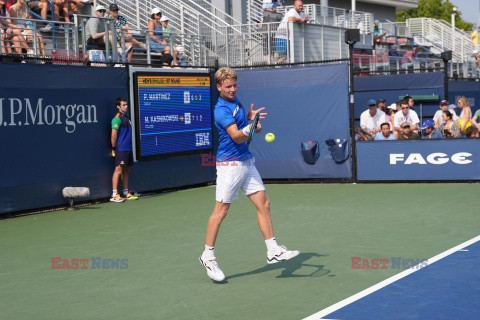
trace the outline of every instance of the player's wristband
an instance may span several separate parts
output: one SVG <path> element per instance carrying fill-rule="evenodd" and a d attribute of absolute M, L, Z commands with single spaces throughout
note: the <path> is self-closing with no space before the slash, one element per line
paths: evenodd
<path fill-rule="evenodd" d="M 242 129 L 243 134 L 248 137 L 250 133 L 251 129 L 250 127 L 252 126 L 248 125 Z"/>

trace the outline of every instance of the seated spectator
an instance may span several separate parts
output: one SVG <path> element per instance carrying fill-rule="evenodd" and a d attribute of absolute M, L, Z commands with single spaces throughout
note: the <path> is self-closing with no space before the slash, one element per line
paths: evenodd
<path fill-rule="evenodd" d="M 429 120 L 428 120 L 424 122 L 422 127 L 420 128 L 423 132 L 421 139 L 443 139 L 443 134 L 439 131 L 436 129 L 435 129 L 433 121 Z"/>
<path fill-rule="evenodd" d="M 387 34 L 385 33 L 381 33 L 379 26 L 379 22 L 377 21 L 375 21 L 374 24 L 373 37 L 374 41 L 374 45 L 378 44 L 382 44 L 383 42 L 383 37 Z"/>
<path fill-rule="evenodd" d="M 126 51 L 128 54 L 127 58 L 129 63 L 131 60 L 132 51 L 134 44 L 145 49 L 145 45 L 134 38 L 133 37 L 129 29 L 130 29 L 127 19 L 119 14 L 119 6 L 115 3 L 109 4 L 109 13 L 110 17 L 114 19 L 114 26 L 116 29 L 117 38 L 117 42 L 120 43 L 121 47 L 123 46 L 122 42 L 122 33 L 124 34 L 125 46 Z"/>
<path fill-rule="evenodd" d="M 468 128 L 467 127 L 465 134 L 467 138 L 479 138 L 480 136 L 478 128 L 476 126 L 472 126 Z"/>
<path fill-rule="evenodd" d="M 472 125 L 475 125 L 480 131 L 480 123 L 478 122 L 477 122 L 480 117 L 480 109 L 478 109 L 475 113 L 471 121 L 472 123 Z M 454 120 L 455 122 L 455 119 Z"/>
<path fill-rule="evenodd" d="M 387 110 L 388 116 L 386 113 L 386 123 L 387 121 L 390 125 L 390 126 L 392 133 L 396 139 L 398 137 L 398 133 L 395 129 L 394 124 L 394 117 L 397 110 L 400 109 L 401 103 L 401 101 L 396 102 L 398 103 L 392 103 L 389 107 L 388 105 Z"/>
<path fill-rule="evenodd" d="M 411 127 L 409 122 L 403 122 L 400 126 L 402 129 L 401 133 L 399 135 L 398 140 L 419 140 L 420 138 L 420 136 L 415 132 L 411 130 Z"/>
<path fill-rule="evenodd" d="M 159 8 L 154 8 L 151 12 L 151 19 L 148 23 L 148 30 L 150 30 L 148 33 L 148 40 L 150 44 L 150 50 L 153 52 L 161 53 L 167 57 L 172 59 L 169 62 L 165 60 L 164 65 L 169 65 L 173 62 L 173 57 L 170 53 L 170 47 L 165 40 L 163 36 L 163 27 L 160 21 L 162 15 Z"/>
<path fill-rule="evenodd" d="M 276 39 L 276 62 L 280 63 L 284 62 L 287 58 L 287 43 L 288 45 L 287 36 L 287 26 L 289 22 L 295 22 L 306 23 L 309 21 L 309 17 L 303 11 L 303 1 L 299 0 L 295 0 L 293 8 L 289 10 L 283 18 L 277 30 Z"/>
<path fill-rule="evenodd" d="M 9 8 L 9 14 L 10 18 L 8 22 L 9 29 L 7 29 L 7 34 L 16 36 L 21 45 L 21 47 L 27 51 L 27 54 L 35 54 L 34 49 L 30 48 L 27 42 L 33 43 L 33 31 L 31 25 L 32 25 L 31 21 L 14 19 L 14 17 L 24 19 L 31 19 L 31 15 L 27 6 L 25 3 L 25 0 L 17 0 L 17 2 Z M 37 41 L 37 54 L 45 55 L 45 51 L 44 46 L 43 39 L 40 34 L 36 33 Z"/>
<path fill-rule="evenodd" d="M 381 132 L 376 133 L 374 140 L 396 140 L 392 133 L 391 135 L 390 128 L 390 124 L 387 122 L 385 122 L 381 124 Z"/>
<path fill-rule="evenodd" d="M 467 127 L 471 126 L 471 120 L 472 114 L 471 109 L 469 105 L 468 99 L 466 97 L 462 96 L 457 99 L 457 103 L 458 107 L 462 110 L 459 116 L 458 123 L 460 130 L 461 133 L 464 134 Z"/>
<path fill-rule="evenodd" d="M 387 110 L 386 109 L 385 101 L 387 100 L 384 99 L 379 99 L 376 101 L 377 107 L 377 108 L 385 113 L 386 113 Z"/>
<path fill-rule="evenodd" d="M 164 41 L 168 44 L 170 41 L 170 36 L 171 30 L 169 26 L 168 25 L 169 21 L 168 17 L 164 16 L 163 15 L 160 19 L 160 22 L 162 26 L 162 36 Z"/>
<path fill-rule="evenodd" d="M 359 141 L 367 141 L 369 140 L 367 135 L 364 133 L 362 131 L 356 124 L 355 127 L 355 139 Z"/>
<path fill-rule="evenodd" d="M 440 128 L 440 126 L 444 124 L 443 118 L 442 113 L 443 115 L 443 111 L 447 111 L 448 110 L 452 115 L 454 121 L 455 121 L 459 118 L 458 117 L 453 109 L 451 110 L 449 110 L 449 105 L 448 101 L 444 100 L 440 102 L 440 110 L 438 110 L 435 114 L 433 118 L 435 128 Z"/>
<path fill-rule="evenodd" d="M 418 48 L 413 49 L 413 48 L 409 50 L 403 55 L 403 56 L 401 60 L 401 65 L 402 69 L 413 69 L 414 65 L 414 59 L 418 50 L 416 49 Z"/>
<path fill-rule="evenodd" d="M 104 17 L 107 9 L 101 5 L 97 5 L 95 9 L 95 13 L 96 17 L 90 18 L 85 25 L 85 30 L 87 41 L 87 45 L 95 45 L 101 48 L 101 49 L 105 49 L 105 25 L 101 18 Z M 110 35 L 110 44 L 112 43 L 111 39 L 112 35 Z"/>
<path fill-rule="evenodd" d="M 47 15 L 49 7 L 47 0 L 31 0 L 29 1 L 27 0 L 27 5 L 29 9 L 30 10 L 41 16 L 44 20 L 47 20 Z"/>
<path fill-rule="evenodd" d="M 442 116 L 443 118 L 444 124 L 439 127 L 439 129 L 443 134 L 445 138 L 459 138 L 460 136 L 460 130 L 458 124 L 454 121 L 452 119 L 452 115 L 448 110 L 442 112 Z"/>
<path fill-rule="evenodd" d="M 412 109 L 414 108 L 414 101 L 413 97 L 412 97 L 408 95 L 407 95 L 402 99 L 406 101 L 407 101 L 408 105 L 409 108 Z"/>
<path fill-rule="evenodd" d="M 184 52 L 185 50 L 183 46 L 179 45 L 174 45 L 173 48 L 173 65 L 175 66 L 184 67 L 182 66 L 187 66 L 187 62 L 185 61 Z"/>
<path fill-rule="evenodd" d="M 70 0 L 52 0 L 52 1 L 54 5 L 54 20 L 56 21 L 60 21 L 60 10 L 63 14 L 63 17 L 65 22 L 70 22 L 69 12 L 70 8 Z"/>
<path fill-rule="evenodd" d="M 410 109 L 408 105 L 408 100 L 407 102 L 404 98 L 401 103 L 401 110 L 397 110 L 394 117 L 394 127 L 396 131 L 397 131 L 399 135 L 404 131 L 400 125 L 401 124 L 407 121 L 410 125 L 410 130 L 418 134 L 418 123 L 420 122 L 417 114 L 414 110 Z"/>
<path fill-rule="evenodd" d="M 474 49 L 473 54 L 474 59 L 475 57 L 475 62 L 477 66 L 477 68 L 480 68 L 480 53 L 479 49 Z"/>
<path fill-rule="evenodd" d="M 385 119 L 385 113 L 376 107 L 376 100 L 371 99 L 367 102 L 368 110 L 361 113 L 360 120 L 360 127 L 362 132 L 367 136 L 369 140 L 373 140 L 376 134 L 381 131 L 380 126 L 381 124 L 386 122 Z"/>

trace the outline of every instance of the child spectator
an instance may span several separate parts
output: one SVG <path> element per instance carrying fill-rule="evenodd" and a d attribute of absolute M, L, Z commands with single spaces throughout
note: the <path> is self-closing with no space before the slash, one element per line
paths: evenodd
<path fill-rule="evenodd" d="M 182 67 L 187 66 L 187 62 L 185 61 L 184 52 L 184 47 L 180 45 L 174 45 L 173 48 L 173 65 L 176 66 Z"/>

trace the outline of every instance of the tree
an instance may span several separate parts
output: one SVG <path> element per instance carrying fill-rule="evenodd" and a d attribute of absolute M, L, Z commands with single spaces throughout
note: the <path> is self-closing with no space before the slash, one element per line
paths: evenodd
<path fill-rule="evenodd" d="M 419 0 L 418 8 L 400 11 L 396 13 L 397 19 L 398 22 L 405 21 L 410 18 L 425 17 L 448 21 L 446 22 L 451 23 L 451 16 L 454 12 L 454 5 L 447 0 Z M 455 19 L 455 26 L 460 29 L 464 29 L 465 31 L 469 31 L 473 30 L 474 24 L 464 21 L 461 17 L 462 12 L 458 10 Z"/>

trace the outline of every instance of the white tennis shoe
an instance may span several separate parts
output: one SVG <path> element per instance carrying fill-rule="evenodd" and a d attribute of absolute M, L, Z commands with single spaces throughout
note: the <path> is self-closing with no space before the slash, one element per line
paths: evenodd
<path fill-rule="evenodd" d="M 268 264 L 272 264 L 291 259 L 299 255 L 301 251 L 295 250 L 291 251 L 289 250 L 284 246 L 279 246 L 279 248 L 275 251 L 271 252 L 267 252 L 267 262 Z"/>
<path fill-rule="evenodd" d="M 219 267 L 214 256 L 213 260 L 203 260 L 202 255 L 201 257 L 200 255 L 199 260 L 204 267 L 205 267 L 207 271 L 207 275 L 213 280 L 216 281 L 222 281 L 225 279 L 225 275 Z"/>

